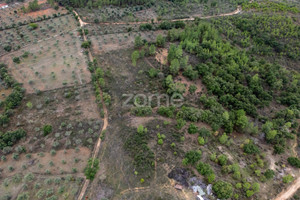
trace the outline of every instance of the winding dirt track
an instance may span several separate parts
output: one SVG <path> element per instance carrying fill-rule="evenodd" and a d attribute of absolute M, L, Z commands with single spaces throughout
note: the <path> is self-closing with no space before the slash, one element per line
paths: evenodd
<path fill-rule="evenodd" d="M 240 6 L 238 6 L 237 9 L 232 12 L 227 13 L 223 14 L 208 16 L 195 15 L 188 18 L 176 19 L 170 20 L 166 20 L 171 22 L 182 21 L 193 21 L 197 18 L 202 19 L 207 19 L 211 18 L 218 17 L 230 16 L 238 14 L 242 12 L 242 7 Z M 81 25 L 83 26 L 89 24 L 106 25 L 134 25 L 141 24 L 152 23 L 151 21 L 130 22 L 109 22 L 91 23 L 83 22 L 80 18 L 78 14 L 74 11 L 75 13 L 78 17 L 80 24 Z M 160 23 L 160 21 L 155 20 L 153 23 Z"/>
<path fill-rule="evenodd" d="M 286 200 L 291 198 L 297 191 L 300 187 L 300 177 L 299 177 L 285 190 L 284 190 L 278 195 L 277 196 L 274 200 Z"/>
<path fill-rule="evenodd" d="M 283 191 L 279 194 L 272 200 L 286 200 L 292 197 L 295 192 L 300 188 L 300 177 L 298 177 L 287 189 Z M 203 19 L 207 19 L 215 17 L 220 17 L 236 15 L 241 13 L 242 11 L 242 7 L 238 6 L 236 10 L 232 12 L 218 15 L 211 16 L 207 16 L 203 17 L 198 15 L 188 18 L 171 20 L 169 20 L 173 22 L 180 21 L 193 21 L 197 18 Z M 101 100 L 102 98 L 102 104 L 104 112 L 104 124 L 102 129 L 99 134 L 100 137 L 101 133 L 107 129 L 108 123 L 108 112 L 106 107 L 103 101 L 102 91 L 98 82 L 98 86 L 100 90 Z M 85 194 L 90 182 L 87 178 L 85 181 L 82 188 L 77 200 L 83 200 Z M 92 153 L 93 161 L 95 160 L 95 159 L 98 155 L 101 145 L 101 138 L 99 137 L 97 144 L 96 144 Z M 129 24 L 142 24 L 149 23 L 149 21 L 146 21 L 142 22 L 129 22 L 131 23 L 126 22 L 106 23 L 99 23 L 99 25 L 104 24 L 112 24 L 116 25 Z M 76 11 L 72 11 L 76 14 L 80 23 L 80 26 L 83 27 L 89 23 L 84 22 L 80 17 Z M 88 50 L 89 52 L 89 58 L 92 62 L 93 58 L 93 57 L 90 50 Z M 86 35 L 84 33 L 83 35 L 84 41 L 87 41 Z M 254 1 L 252 0 L 249 2 L 251 3 Z M 157 21 L 154 23 L 158 23 Z M 297 146 L 297 141 L 296 144 Z"/>
<path fill-rule="evenodd" d="M 98 155 L 101 145 L 102 140 L 101 139 L 101 134 L 107 129 L 108 125 L 108 111 L 105 104 L 103 100 L 103 93 L 100 86 L 99 81 L 98 84 L 98 88 L 100 89 L 100 93 L 102 104 L 103 109 L 104 113 L 104 123 L 102 128 L 99 134 L 99 137 L 97 142 L 92 153 L 93 163 L 94 163 L 95 160 Z M 78 200 L 82 200 L 83 199 L 90 182 L 91 181 L 85 178 L 85 180 L 80 193 L 78 197 Z M 78 17 L 80 24 L 81 27 L 85 26 L 88 23 L 83 22 L 76 11 L 73 12 L 78 16 Z M 90 48 L 88 51 L 89 60 L 91 61 L 95 60 L 94 59 L 91 53 Z M 83 35 L 84 41 L 88 41 L 87 40 L 85 33 L 83 31 Z M 93 164 L 92 163 L 92 168 L 93 166 Z"/>
<path fill-rule="evenodd" d="M 277 196 L 274 200 L 286 200 L 292 197 L 297 191 L 300 187 L 300 177 L 298 177 L 289 187 L 284 190 L 279 194 Z M 297 157 L 298 155 L 296 150 L 298 145 L 297 139 L 297 135 L 296 134 L 295 141 L 295 142 L 292 148 L 292 150 L 293 156 Z"/>

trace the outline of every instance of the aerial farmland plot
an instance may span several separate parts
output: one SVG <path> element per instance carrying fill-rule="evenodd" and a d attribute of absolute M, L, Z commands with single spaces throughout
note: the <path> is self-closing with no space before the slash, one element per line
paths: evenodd
<path fill-rule="evenodd" d="M 272 0 L 117 0 L 113 1 L 97 0 L 9 0 L 0 2 L 0 200 L 148 200 L 192 200 L 196 199 L 213 200 L 223 199 L 236 200 L 298 200 L 300 188 L 299 128 L 300 120 L 300 77 L 299 73 L 300 55 L 300 3 L 293 0 L 282 1 Z"/>
<path fill-rule="evenodd" d="M 50 90 L 63 87 L 64 86 L 81 85 L 90 82 L 90 74 L 87 68 L 87 64 L 84 58 L 83 52 L 81 49 L 81 42 L 77 35 L 77 30 L 61 34 L 49 40 L 39 42 L 35 45 L 31 45 L 22 49 L 15 54 L 11 53 L 2 57 L 2 61 L 8 65 L 9 70 L 13 74 L 17 81 L 23 83 L 23 86 L 31 93 L 37 90 Z M 16 57 L 21 57 L 21 63 L 15 63 L 12 59 Z M 29 54 L 24 57 L 24 54 Z M 28 80 L 25 83 L 24 80 Z"/>
<path fill-rule="evenodd" d="M 1 37 L 0 35 L 1 41 L 1 55 L 9 53 L 12 50 L 17 50 L 33 44 L 37 44 L 39 42 L 47 40 L 53 37 L 57 37 L 59 35 L 63 33 L 68 33 L 69 31 L 73 31 L 77 29 L 77 23 L 74 19 L 72 15 L 67 15 L 62 17 L 49 19 L 47 22 L 44 21 L 18 27 L 19 28 L 14 28 L 1 31 Z"/>
<path fill-rule="evenodd" d="M 7 8 L 3 9 L 0 13 L 1 25 L 0 24 L 1 29 L 6 29 L 14 27 L 17 25 L 21 25 L 30 23 L 38 21 L 40 21 L 45 18 L 55 17 L 58 16 L 67 14 L 69 12 L 65 8 L 59 7 L 55 9 L 48 4 L 46 0 L 40 1 L 38 1 L 39 9 L 38 9 L 33 12 L 24 12 L 22 8 L 24 7 L 28 7 L 29 2 L 33 2 L 29 0 L 26 0 L 22 2 L 16 2 L 12 4 L 9 4 Z M 1 5 L 6 3 L 4 1 L 0 1 Z"/>

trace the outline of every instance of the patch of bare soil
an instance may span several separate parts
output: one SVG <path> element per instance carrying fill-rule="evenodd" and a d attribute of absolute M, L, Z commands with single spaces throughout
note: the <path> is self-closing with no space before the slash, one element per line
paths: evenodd
<path fill-rule="evenodd" d="M 151 19 L 157 19 L 158 15 L 157 14 L 154 10 L 150 8 L 151 9 L 147 9 L 139 11 L 135 13 L 136 18 L 137 18 L 141 20 L 145 21 L 150 18 Z"/>
<path fill-rule="evenodd" d="M 52 8 L 48 8 L 48 9 L 41 10 L 33 12 L 26 13 L 20 16 L 21 17 L 29 17 L 34 18 L 43 17 L 44 15 L 49 16 L 53 16 L 51 15 L 59 13 L 64 14 L 68 12 L 66 9 L 59 8 L 61 9 L 57 10 L 56 10 Z"/>
<path fill-rule="evenodd" d="M 5 89 L 4 88 L 0 90 L 0 101 L 4 101 L 8 95 L 9 96 L 12 92 L 12 89 L 11 88 Z"/>
<path fill-rule="evenodd" d="M 113 51 L 124 49 L 126 49 L 134 46 L 134 42 L 136 35 L 134 34 L 129 34 L 127 35 L 123 33 L 117 33 L 115 34 L 95 35 L 89 36 L 89 38 L 92 42 L 92 52 L 97 55 Z M 141 32 L 141 38 L 154 42 L 156 38 L 156 36 L 160 34 L 164 35 L 164 31 L 158 30 L 159 31 Z"/>
<path fill-rule="evenodd" d="M 278 195 L 277 196 L 274 200 L 285 200 L 289 199 L 299 190 L 300 186 L 300 177 L 298 177 L 288 188 L 284 190 Z M 298 145 L 297 141 L 297 137 L 296 135 L 295 141 L 294 145 L 293 143 L 292 152 L 293 156 L 297 157 L 297 153 L 296 149 Z M 300 173 L 300 170 L 299 171 Z"/>
<path fill-rule="evenodd" d="M 163 65 L 166 65 L 167 64 L 168 50 L 169 49 L 163 48 L 159 49 L 158 50 L 156 53 L 156 56 L 155 57 L 157 61 Z"/>
<path fill-rule="evenodd" d="M 172 119 L 160 116 L 142 117 L 130 116 L 130 124 L 132 127 L 136 127 L 136 128 L 140 125 L 145 125 L 151 121 L 155 120 L 156 119 L 162 120 L 170 122 L 172 121 Z"/>
<path fill-rule="evenodd" d="M 196 81 L 192 81 L 187 78 L 180 73 L 175 79 L 175 82 L 179 82 L 185 85 L 186 86 L 186 90 L 185 91 L 184 96 L 187 96 L 189 93 L 189 88 L 191 85 L 195 85 L 197 88 L 195 92 L 195 94 L 197 94 L 201 92 L 205 92 L 206 90 L 204 85 L 201 80 L 202 79 L 197 79 Z"/>
<path fill-rule="evenodd" d="M 291 198 L 297 191 L 300 187 L 300 177 L 299 177 L 285 190 L 284 190 L 278 195 L 277 196 L 277 197 L 273 199 L 275 200 L 286 200 Z"/>

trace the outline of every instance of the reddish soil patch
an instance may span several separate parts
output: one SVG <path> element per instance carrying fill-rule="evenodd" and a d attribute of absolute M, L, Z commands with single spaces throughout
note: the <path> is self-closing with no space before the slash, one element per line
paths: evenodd
<path fill-rule="evenodd" d="M 155 57 L 158 62 L 164 65 L 168 64 L 167 63 L 168 51 L 168 49 L 164 48 L 163 49 L 159 49 L 156 53 L 156 56 Z"/>
<path fill-rule="evenodd" d="M 10 88 L 8 89 L 1 89 L 0 92 L 0 100 L 3 101 L 5 100 L 7 96 L 8 96 L 12 93 L 12 89 Z"/>
<path fill-rule="evenodd" d="M 61 8 L 58 10 L 56 10 L 52 8 L 48 8 L 48 9 L 36 11 L 35 12 L 25 13 L 24 16 L 35 18 L 39 17 L 43 17 L 43 15 L 50 16 L 51 16 L 56 13 L 60 13 L 63 14 L 67 13 L 67 10 Z"/>
<path fill-rule="evenodd" d="M 161 120 L 171 122 L 175 120 L 168 118 L 160 116 L 146 117 L 141 117 L 131 116 L 130 119 L 130 125 L 137 128 L 140 125 L 145 125 L 151 121 L 154 120 L 158 119 Z"/>
<path fill-rule="evenodd" d="M 197 79 L 196 81 L 192 81 L 187 78 L 180 73 L 175 79 L 175 82 L 179 82 L 185 85 L 186 86 L 186 90 L 184 94 L 184 96 L 187 96 L 189 93 L 189 88 L 191 85 L 195 85 L 197 88 L 195 92 L 197 94 L 201 92 L 205 92 L 206 91 L 205 88 L 204 84 L 202 83 L 201 79 Z"/>

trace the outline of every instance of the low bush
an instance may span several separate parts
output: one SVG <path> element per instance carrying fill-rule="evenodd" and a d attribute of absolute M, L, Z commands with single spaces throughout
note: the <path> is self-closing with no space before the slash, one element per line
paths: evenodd
<path fill-rule="evenodd" d="M 85 168 L 84 173 L 87 179 L 92 180 L 94 179 L 96 174 L 99 169 L 99 163 L 100 163 L 99 159 L 92 160 L 94 159 L 92 158 L 91 157 L 88 161 L 87 167 Z"/>
<path fill-rule="evenodd" d="M 43 128 L 43 132 L 44 136 L 46 136 L 52 132 L 52 126 L 50 125 L 44 125 Z"/>
<path fill-rule="evenodd" d="M 2 149 L 2 150 L 6 147 L 10 147 L 17 143 L 18 141 L 26 136 L 26 131 L 23 130 L 23 129 L 19 129 L 15 131 L 9 131 L 4 133 L 0 132 L 0 149 Z"/>
<path fill-rule="evenodd" d="M 300 168 L 300 160 L 296 157 L 290 157 L 287 159 L 289 164 L 295 167 Z"/>

